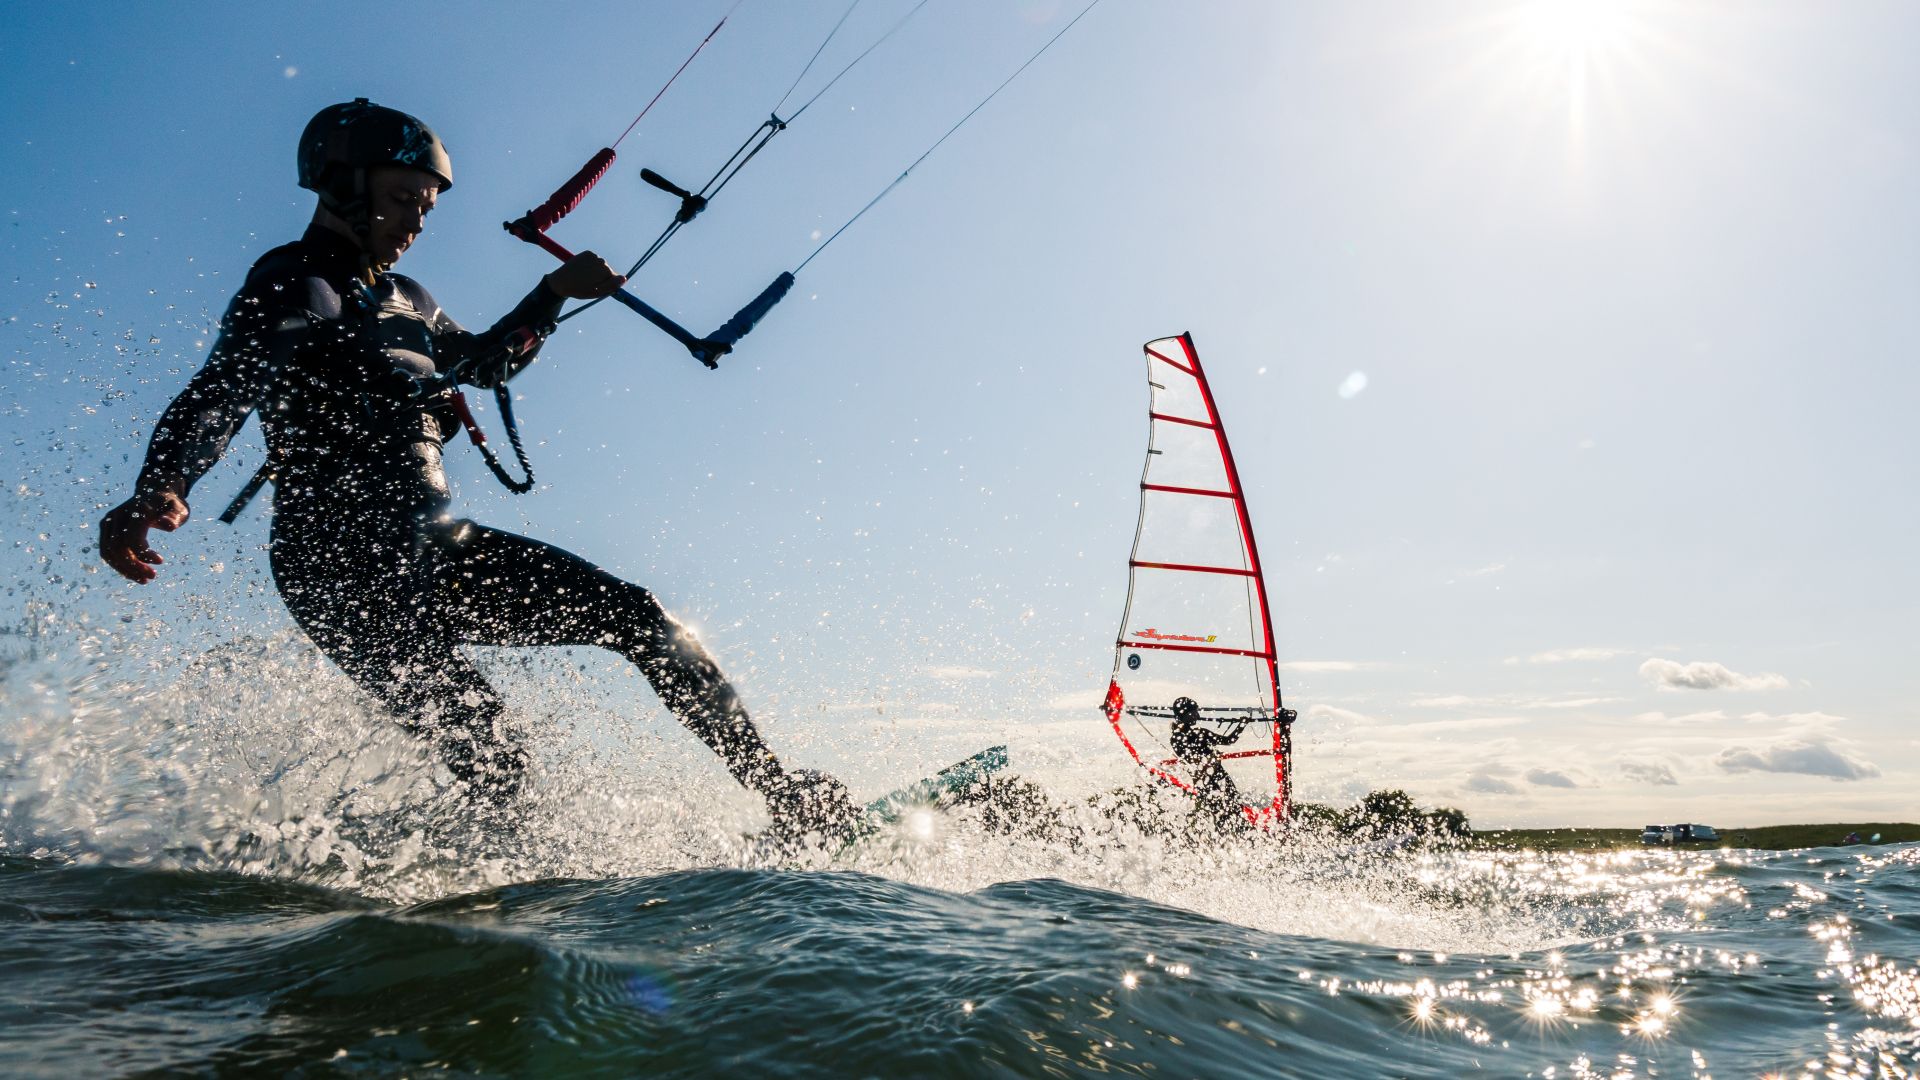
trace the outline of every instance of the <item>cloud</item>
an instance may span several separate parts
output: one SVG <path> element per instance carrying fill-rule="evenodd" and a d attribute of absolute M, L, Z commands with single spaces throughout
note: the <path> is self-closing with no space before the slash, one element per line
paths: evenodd
<path fill-rule="evenodd" d="M 1487 707 L 1527 709 L 1559 709 L 1582 708 L 1625 700 L 1620 698 L 1591 696 L 1555 699 L 1514 695 L 1498 695 L 1479 697 L 1457 694 L 1419 697 L 1410 701 L 1408 707 L 1425 708 Z"/>
<path fill-rule="evenodd" d="M 1559 771 L 1539 768 L 1529 769 L 1525 774 L 1525 779 L 1531 784 L 1538 786 L 1561 788 L 1575 788 L 1580 786 L 1564 773 Z"/>
<path fill-rule="evenodd" d="M 1581 661 L 1601 661 L 1625 654 L 1632 651 L 1624 648 L 1604 647 L 1576 647 L 1564 649 L 1550 650 L 1533 654 L 1527 658 L 1527 662 L 1533 664 L 1550 664 Z"/>
<path fill-rule="evenodd" d="M 1851 757 L 1823 740 L 1788 739 L 1757 750 L 1744 746 L 1729 747 L 1716 756 L 1713 763 L 1723 771 L 1731 773 L 1758 772 L 1789 773 L 1826 777 L 1838 781 L 1850 781 L 1878 777 L 1882 772 L 1871 762 Z"/>
<path fill-rule="evenodd" d="M 1634 720 L 1641 723 L 1681 726 L 1717 723 L 1730 721 L 1731 717 L 1722 710 L 1710 710 L 1673 716 L 1657 711 L 1642 713 L 1635 716 Z"/>
<path fill-rule="evenodd" d="M 1782 675 L 1770 673 L 1748 676 L 1735 672 L 1716 662 L 1702 661 L 1684 664 L 1660 658 L 1650 658 L 1640 666 L 1640 674 L 1663 689 L 1708 690 L 1724 689 L 1741 690 L 1762 690 L 1781 689 L 1788 686 L 1788 680 Z"/>
<path fill-rule="evenodd" d="M 1802 737 L 1822 741 L 1843 722 L 1843 717 L 1817 712 L 1774 714 L 1755 712 L 1741 715 L 1740 719 L 1751 724 L 1768 724 L 1776 728 L 1779 734 Z"/>
<path fill-rule="evenodd" d="M 1505 562 L 1489 564 L 1470 570 L 1457 572 L 1454 576 L 1446 580 L 1445 584 L 1449 586 L 1458 583 L 1461 579 L 1482 577 L 1501 573 L 1507 567 Z"/>
<path fill-rule="evenodd" d="M 1475 730 L 1526 725 L 1531 722 L 1528 718 L 1507 716 L 1485 716 L 1415 722 L 1411 723 L 1378 725 L 1379 731 L 1396 735 L 1426 732 Z"/>
<path fill-rule="evenodd" d="M 1308 708 L 1304 714 L 1306 718 L 1330 720 L 1336 723 L 1364 726 L 1371 726 L 1377 723 L 1375 719 L 1359 712 L 1321 703 L 1316 703 Z"/>
<path fill-rule="evenodd" d="M 823 703 L 815 707 L 815 711 L 825 714 L 868 714 L 878 716 L 890 716 L 901 719 L 920 714 L 953 714 L 962 711 L 957 704 L 932 701 L 916 701 L 876 699 L 862 702 Z"/>
<path fill-rule="evenodd" d="M 1622 762 L 1619 766 L 1621 773 L 1631 782 L 1660 786 L 1678 786 L 1678 781 L 1670 767 L 1664 764 L 1639 762 Z"/>
<path fill-rule="evenodd" d="M 1085 712 L 1090 716 L 1101 707 L 1105 692 L 1105 687 L 1098 689 L 1091 689 L 1060 693 L 1041 703 L 1040 708 L 1050 711 L 1069 712 Z"/>
<path fill-rule="evenodd" d="M 962 666 L 934 666 L 925 669 L 927 674 L 936 679 L 952 681 L 989 679 L 994 677 L 997 673 L 991 670 Z"/>
<path fill-rule="evenodd" d="M 1470 774 L 1463 785 L 1465 790 L 1482 794 L 1515 795 L 1520 793 L 1518 788 L 1510 782 L 1483 771 Z"/>
<path fill-rule="evenodd" d="M 1281 670 L 1292 672 L 1347 672 L 1360 670 L 1368 666 L 1363 662 L 1334 660 L 1297 660 L 1284 662 L 1278 665 Z"/>

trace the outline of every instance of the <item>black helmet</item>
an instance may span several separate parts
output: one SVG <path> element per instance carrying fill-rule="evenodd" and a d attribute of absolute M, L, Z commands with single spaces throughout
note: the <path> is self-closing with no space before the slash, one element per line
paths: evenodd
<path fill-rule="evenodd" d="M 351 102 L 333 105 L 321 110 L 307 124 L 301 136 L 298 154 L 298 186 L 319 193 L 324 207 L 350 221 L 365 217 L 366 169 L 383 165 L 404 165 L 422 169 L 438 177 L 442 192 L 452 187 L 451 161 L 444 145 L 431 129 L 411 115 L 357 98 Z"/>

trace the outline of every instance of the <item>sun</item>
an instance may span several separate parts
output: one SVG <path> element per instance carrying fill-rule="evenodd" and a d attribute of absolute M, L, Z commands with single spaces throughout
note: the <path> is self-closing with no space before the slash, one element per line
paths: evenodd
<path fill-rule="evenodd" d="M 1618 94 L 1617 78 L 1625 71 L 1639 68 L 1648 33 L 1646 18 L 1657 0 L 1526 0 L 1507 10 L 1505 40 L 1516 86 L 1524 96 L 1542 104 L 1564 102 L 1570 149 L 1577 163 L 1583 156 L 1593 94 Z"/>
<path fill-rule="evenodd" d="M 1563 61 L 1570 65 L 1580 65 L 1600 54 L 1621 48 L 1628 38 L 1632 19 L 1627 0 L 1532 0 L 1517 12 L 1524 32 L 1536 49 L 1550 59 Z"/>

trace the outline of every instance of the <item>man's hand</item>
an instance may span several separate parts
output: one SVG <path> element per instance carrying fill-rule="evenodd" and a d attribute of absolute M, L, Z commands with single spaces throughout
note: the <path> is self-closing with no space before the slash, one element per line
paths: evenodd
<path fill-rule="evenodd" d="M 590 251 L 584 251 L 577 254 L 558 269 L 545 276 L 544 280 L 547 287 L 558 296 L 576 299 L 597 299 L 609 295 L 625 283 L 627 278 L 616 273 L 601 257 Z"/>
<path fill-rule="evenodd" d="M 113 569 L 131 581 L 143 584 L 156 578 L 154 567 L 165 560 L 149 546 L 148 532 L 152 527 L 172 532 L 189 519 L 189 507 L 175 490 L 162 490 L 132 498 L 110 511 L 101 521 L 99 545 L 102 558 Z"/>

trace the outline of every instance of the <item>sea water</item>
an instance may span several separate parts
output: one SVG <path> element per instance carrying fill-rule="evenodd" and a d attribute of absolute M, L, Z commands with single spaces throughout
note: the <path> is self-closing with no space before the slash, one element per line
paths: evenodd
<path fill-rule="evenodd" d="M 1920 846 L 1579 854 L 1459 849 L 1365 851 L 1328 838 L 1192 849 L 1080 807 L 1066 837 L 1007 836 L 967 811 L 916 815 L 858 849 L 757 863 L 748 839 L 757 813 L 736 791 L 659 766 L 692 740 L 665 723 L 624 743 L 568 741 L 566 716 L 536 732 L 543 764 L 525 806 L 509 820 L 481 820 L 445 792 L 430 761 L 311 658 L 241 643 L 159 689 L 92 667 L 16 653 L 5 666 L 0 793 L 0 1076 L 119 1074 L 841 1076 L 1909 1076 L 1920 1069 Z"/>

